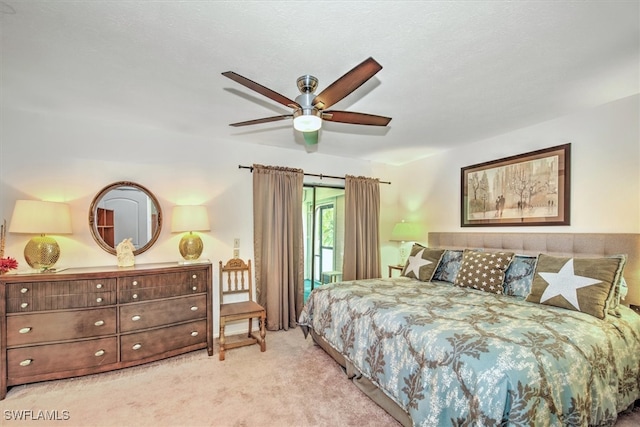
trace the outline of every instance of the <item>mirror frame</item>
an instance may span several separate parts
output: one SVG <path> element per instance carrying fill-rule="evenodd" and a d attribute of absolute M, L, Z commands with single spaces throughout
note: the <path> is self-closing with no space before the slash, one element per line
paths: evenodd
<path fill-rule="evenodd" d="M 134 256 L 140 254 L 148 250 L 157 240 L 161 232 L 163 219 L 161 207 L 157 199 L 153 193 L 143 186 L 134 182 L 124 181 L 119 181 L 108 185 L 98 192 L 91 203 L 89 211 L 89 227 L 93 238 L 102 249 L 111 254 L 116 255 L 116 248 L 110 246 L 102 239 L 98 233 L 96 221 L 97 209 L 98 205 L 104 196 L 110 191 L 122 187 L 133 187 L 143 192 L 149 197 L 156 207 L 158 215 L 156 232 L 145 245 L 133 251 Z"/>

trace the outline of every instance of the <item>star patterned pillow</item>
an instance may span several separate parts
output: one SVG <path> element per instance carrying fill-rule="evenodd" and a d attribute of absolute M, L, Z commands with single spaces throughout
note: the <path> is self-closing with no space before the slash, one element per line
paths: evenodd
<path fill-rule="evenodd" d="M 533 280 L 531 293 L 527 296 L 526 300 L 532 302 L 560 307 L 586 313 L 603 320 L 614 305 L 613 301 L 617 294 L 616 288 L 620 281 L 626 257 L 588 258 L 557 257 L 540 253 Z"/>
<path fill-rule="evenodd" d="M 441 258 L 445 250 L 427 248 L 418 244 L 414 244 L 412 248 L 411 253 L 403 270 L 401 275 L 408 277 L 415 278 L 422 281 L 430 281 Z"/>
<path fill-rule="evenodd" d="M 503 284 L 506 271 L 514 257 L 514 253 L 510 252 L 490 252 L 471 250 L 466 249 L 464 252 L 461 266 L 456 277 L 454 284 L 459 286 L 472 288 L 492 293 L 499 294 L 503 294 Z"/>

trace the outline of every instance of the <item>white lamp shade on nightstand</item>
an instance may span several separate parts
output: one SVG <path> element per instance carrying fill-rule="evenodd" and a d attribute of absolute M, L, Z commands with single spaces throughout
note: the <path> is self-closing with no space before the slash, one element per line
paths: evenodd
<path fill-rule="evenodd" d="M 183 258 L 188 261 L 197 260 L 203 252 L 203 243 L 201 239 L 197 234 L 193 234 L 194 231 L 209 231 L 210 227 L 207 209 L 205 206 L 195 205 L 189 205 L 185 206 L 175 206 L 172 211 L 171 232 L 189 232 L 182 237 L 179 246 L 179 250 Z"/>
<path fill-rule="evenodd" d="M 407 222 L 403 221 L 396 223 L 393 228 L 390 240 L 393 241 L 400 242 L 400 264 L 403 265 L 406 261 L 406 249 L 403 243 L 420 240 L 421 236 L 421 228 L 419 224 Z"/>
<path fill-rule="evenodd" d="M 390 241 L 397 241 L 402 242 L 415 241 L 421 238 L 419 225 L 414 223 L 403 222 L 396 223 L 393 228 L 391 237 Z"/>
<path fill-rule="evenodd" d="M 51 237 L 44 235 L 49 234 L 58 235 L 72 233 L 70 209 L 68 204 L 62 203 L 32 200 L 17 200 L 14 209 L 8 231 L 12 233 L 39 234 L 29 241 L 25 247 L 24 253 L 25 259 L 32 268 L 45 270 L 52 268 L 59 258 L 60 250 L 58 243 Z"/>

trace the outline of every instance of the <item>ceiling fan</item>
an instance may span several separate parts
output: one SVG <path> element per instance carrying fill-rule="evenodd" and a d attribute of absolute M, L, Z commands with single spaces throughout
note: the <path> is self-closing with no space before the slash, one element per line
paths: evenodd
<path fill-rule="evenodd" d="M 311 75 L 305 75 L 297 78 L 297 86 L 301 94 L 296 97 L 295 101 L 238 74 L 232 71 L 222 72 L 223 75 L 283 105 L 294 109 L 293 113 L 234 123 L 229 125 L 236 127 L 265 123 L 293 118 L 293 124 L 295 129 L 303 133 L 306 143 L 310 145 L 317 143 L 317 136 L 323 120 L 352 124 L 379 126 L 385 126 L 391 121 L 390 117 L 381 116 L 363 113 L 333 110 L 326 110 L 358 88 L 382 69 L 382 66 L 370 57 L 339 78 L 317 95 L 314 94 L 318 84 L 318 79 Z"/>

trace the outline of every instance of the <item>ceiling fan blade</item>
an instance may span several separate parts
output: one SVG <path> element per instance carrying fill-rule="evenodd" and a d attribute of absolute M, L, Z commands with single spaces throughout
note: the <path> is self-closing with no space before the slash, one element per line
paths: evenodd
<path fill-rule="evenodd" d="M 310 132 L 303 132 L 303 136 L 304 138 L 305 144 L 309 146 L 318 144 L 318 137 L 319 131 L 312 131 Z"/>
<path fill-rule="evenodd" d="M 343 111 L 324 111 L 322 115 L 323 120 L 345 123 L 365 125 L 382 126 L 386 126 L 393 118 L 362 113 Z"/>
<path fill-rule="evenodd" d="M 383 68 L 382 66 L 370 57 L 355 67 L 330 85 L 314 98 L 312 105 L 321 110 L 327 108 L 341 100 L 363 84 Z"/>
<path fill-rule="evenodd" d="M 265 118 L 246 121 L 234 123 L 230 124 L 230 126 L 237 127 L 249 125 L 259 124 L 289 119 L 293 118 L 293 115 L 280 115 L 278 116 L 274 116 Z"/>
<path fill-rule="evenodd" d="M 229 78 L 234 81 L 243 85 L 279 103 L 288 107 L 295 108 L 300 108 L 300 106 L 297 102 L 286 97 L 266 87 L 259 84 L 236 73 L 231 71 L 223 72 L 222 75 Z"/>

